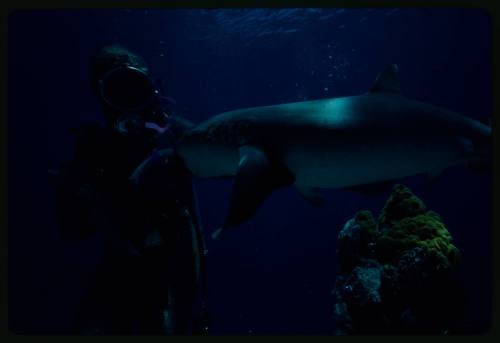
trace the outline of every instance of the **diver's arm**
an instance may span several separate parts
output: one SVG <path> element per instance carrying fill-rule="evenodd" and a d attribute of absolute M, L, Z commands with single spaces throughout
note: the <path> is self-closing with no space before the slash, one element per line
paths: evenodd
<path fill-rule="evenodd" d="M 59 174 L 56 186 L 56 202 L 59 220 L 61 236 L 66 239 L 81 239 L 93 234 L 97 230 L 96 219 L 99 215 L 98 213 L 100 198 L 98 187 L 100 176 L 100 170 L 97 155 L 95 149 L 95 144 L 91 142 L 93 138 L 89 134 L 84 137 L 79 137 L 76 146 L 74 159 L 63 168 Z"/>

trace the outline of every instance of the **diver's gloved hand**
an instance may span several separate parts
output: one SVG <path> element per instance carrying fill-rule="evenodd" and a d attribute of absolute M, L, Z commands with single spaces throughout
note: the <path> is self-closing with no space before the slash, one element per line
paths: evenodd
<path fill-rule="evenodd" d="M 98 191 L 95 185 L 90 184 L 86 183 L 87 184 L 84 184 L 78 189 L 76 194 L 79 199 L 89 202 L 96 203 L 100 200 L 100 196 Z"/>
<path fill-rule="evenodd" d="M 149 181 L 151 175 L 155 170 L 156 168 L 160 168 L 164 166 L 169 162 L 169 158 L 173 155 L 173 149 L 163 149 L 161 150 L 156 150 L 134 170 L 129 179 L 132 185 L 137 187 L 143 185 Z"/>

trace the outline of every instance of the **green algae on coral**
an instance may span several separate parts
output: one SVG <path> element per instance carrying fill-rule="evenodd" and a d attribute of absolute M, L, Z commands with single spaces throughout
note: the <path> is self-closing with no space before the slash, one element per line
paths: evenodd
<path fill-rule="evenodd" d="M 379 227 L 383 227 L 401 219 L 408 217 L 412 217 L 416 215 L 425 213 L 426 207 L 424 203 L 417 197 L 405 186 L 397 183 L 394 187 L 392 192 L 383 209 L 379 218 Z"/>
<path fill-rule="evenodd" d="M 448 259 L 451 265 L 455 265 L 459 255 L 458 249 L 452 244 L 452 237 L 438 214 L 432 211 L 426 211 L 426 205 L 406 187 L 402 185 L 396 185 L 383 210 L 379 218 L 379 225 L 383 228 L 376 242 L 376 253 L 378 258 L 385 263 L 395 264 L 406 251 L 419 247 L 423 248 L 427 251 L 433 250 L 442 254 Z"/>

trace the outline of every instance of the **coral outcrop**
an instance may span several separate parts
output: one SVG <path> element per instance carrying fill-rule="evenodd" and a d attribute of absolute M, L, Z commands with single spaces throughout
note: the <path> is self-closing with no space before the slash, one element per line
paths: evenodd
<path fill-rule="evenodd" d="M 453 243 L 452 237 L 439 215 L 427 209 L 424 203 L 406 187 L 396 184 L 377 221 L 370 211 L 360 211 L 345 224 L 338 237 L 339 272 L 333 293 L 335 298 L 335 314 L 337 334 L 409 332 L 442 333 L 449 331 L 459 312 L 461 303 L 459 288 L 453 278 L 453 273 L 459 261 L 459 252 Z"/>

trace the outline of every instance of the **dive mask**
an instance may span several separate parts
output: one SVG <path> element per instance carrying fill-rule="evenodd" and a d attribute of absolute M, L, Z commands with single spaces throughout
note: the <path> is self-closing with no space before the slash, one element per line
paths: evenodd
<path fill-rule="evenodd" d="M 158 100 L 159 92 L 150 76 L 141 69 L 126 65 L 122 65 L 106 73 L 99 81 L 100 94 L 102 99 L 113 109 L 122 113 L 138 113 L 148 108 Z"/>

